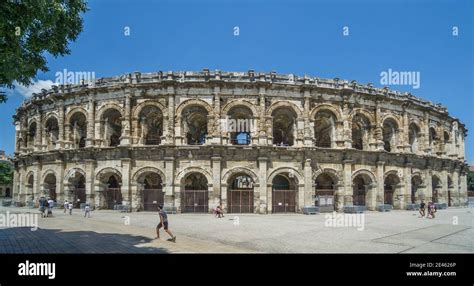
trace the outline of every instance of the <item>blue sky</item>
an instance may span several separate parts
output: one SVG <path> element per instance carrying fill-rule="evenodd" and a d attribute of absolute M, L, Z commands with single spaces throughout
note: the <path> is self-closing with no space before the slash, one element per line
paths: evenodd
<path fill-rule="evenodd" d="M 77 40 L 70 45 L 71 54 L 60 58 L 48 57 L 50 72 L 38 74 L 37 80 L 55 81 L 55 73 L 62 70 L 95 72 L 96 77 L 112 76 L 135 71 L 148 72 L 163 70 L 199 70 L 206 68 L 233 71 L 273 71 L 330 78 L 354 79 L 361 83 L 372 83 L 380 88 L 380 72 L 389 70 L 420 72 L 421 84 L 419 89 L 414 89 L 410 86 L 389 86 L 393 89 L 410 92 L 415 95 L 447 106 L 450 113 L 466 124 L 468 129 L 474 128 L 473 69 L 473 6 L 472 1 L 298 1 L 198 1 L 119 1 L 89 1 L 90 10 L 84 16 L 84 30 Z M 14 146 L 14 129 L 11 118 L 16 108 L 32 88 L 16 88 L 6 104 L 0 104 L 0 148 L 12 154 Z M 474 163 L 474 135 L 467 137 L 466 148 L 468 163 Z M 343 26 L 349 27 L 349 36 L 343 36 Z M 234 36 L 234 26 L 239 26 L 240 36 Z M 453 26 L 458 27 L 459 35 L 453 36 Z M 125 27 L 130 27 L 130 36 L 124 35 Z"/>

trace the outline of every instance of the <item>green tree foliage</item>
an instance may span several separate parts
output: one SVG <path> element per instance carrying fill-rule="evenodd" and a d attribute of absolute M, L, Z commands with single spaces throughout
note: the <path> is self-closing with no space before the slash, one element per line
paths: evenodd
<path fill-rule="evenodd" d="M 0 0 L 0 88 L 14 88 L 15 81 L 25 86 L 29 86 L 32 80 L 36 75 L 38 70 L 45 72 L 48 71 L 45 53 L 55 56 L 63 56 L 70 53 L 68 46 L 69 42 L 75 41 L 83 28 L 83 21 L 80 14 L 87 11 L 86 0 Z M 0 103 L 6 101 L 6 92 L 0 92 Z"/>
<path fill-rule="evenodd" d="M 8 163 L 4 162 L 0 162 L 0 185 L 8 185 L 12 184 L 13 180 L 13 171 L 12 166 Z"/>
<path fill-rule="evenodd" d="M 470 191 L 474 191 L 474 171 L 470 171 L 469 169 L 467 176 L 467 178 L 468 190 Z"/>

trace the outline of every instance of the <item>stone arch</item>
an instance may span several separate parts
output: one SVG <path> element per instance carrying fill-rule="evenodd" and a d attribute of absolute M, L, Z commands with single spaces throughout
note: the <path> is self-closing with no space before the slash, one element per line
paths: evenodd
<path fill-rule="evenodd" d="M 399 178 L 399 179 L 401 183 L 401 179 L 397 170 L 390 170 L 384 173 L 384 181 L 388 176 L 393 175 L 394 175 Z"/>
<path fill-rule="evenodd" d="M 73 108 L 67 113 L 66 118 L 65 124 L 69 124 L 72 118 L 76 112 L 80 112 L 81 113 L 87 118 L 88 118 L 87 114 L 88 114 L 84 107 L 80 107 L 82 106 L 78 106 Z"/>
<path fill-rule="evenodd" d="M 212 186 L 212 182 L 213 182 L 211 173 L 205 169 L 200 167 L 187 167 L 178 172 L 175 179 L 175 185 L 181 185 L 181 184 L 183 180 L 188 174 L 195 173 L 200 173 L 206 177 L 209 186 Z"/>
<path fill-rule="evenodd" d="M 323 104 L 317 105 L 315 108 L 314 107 L 310 113 L 310 119 L 314 119 L 318 112 L 322 111 L 326 111 L 324 110 L 331 112 L 335 117 L 337 121 L 341 121 L 342 119 L 341 111 L 338 109 L 340 108 L 333 105 L 329 104 Z"/>
<path fill-rule="evenodd" d="M 53 112 L 49 112 L 44 118 L 43 121 L 43 125 L 45 125 L 47 121 L 51 119 L 52 118 L 56 119 L 59 122 L 57 114 Z"/>
<path fill-rule="evenodd" d="M 358 114 L 365 116 L 369 121 L 371 125 L 375 125 L 375 118 L 373 114 L 368 110 L 363 108 L 354 108 L 349 115 L 348 122 L 352 122 L 354 116 Z"/>
<path fill-rule="evenodd" d="M 43 172 L 41 180 L 42 184 L 43 183 L 48 175 L 53 174 L 56 178 L 58 177 L 56 171 L 53 170 L 53 169 L 49 169 L 47 170 L 44 172 Z"/>
<path fill-rule="evenodd" d="M 303 176 L 301 175 L 299 171 L 292 167 L 281 167 L 274 169 L 269 175 L 267 181 L 271 183 L 275 177 L 276 176 L 281 173 L 287 173 L 292 174 L 296 177 L 298 185 L 303 184 L 304 182 Z"/>
<path fill-rule="evenodd" d="M 159 102 L 151 100 L 147 100 L 139 104 L 135 107 L 133 112 L 132 119 L 135 120 L 139 118 L 140 113 L 143 109 L 144 108 L 148 106 L 153 106 L 158 108 L 164 116 L 167 114 L 167 108 Z"/>
<path fill-rule="evenodd" d="M 420 178 L 421 184 L 419 185 L 424 185 L 426 184 L 425 179 L 422 173 L 417 171 L 417 172 L 412 173 L 411 175 L 411 179 L 416 178 L 414 177 L 418 177 Z"/>
<path fill-rule="evenodd" d="M 285 108 L 283 107 L 289 108 L 296 114 L 296 118 L 298 119 L 303 117 L 301 109 L 295 104 L 291 102 L 287 101 L 277 101 L 273 103 L 272 103 L 268 109 L 267 112 L 267 116 L 271 117 L 273 112 L 277 109 L 280 108 Z"/>
<path fill-rule="evenodd" d="M 86 178 L 86 174 L 84 170 L 80 168 L 74 167 L 76 168 L 72 168 L 68 170 L 67 169 L 66 175 L 64 177 L 64 184 L 66 184 L 75 176 L 76 172 L 80 174 L 85 178 Z"/>
<path fill-rule="evenodd" d="M 226 171 L 222 177 L 221 182 L 221 184 L 228 184 L 229 179 L 230 179 L 235 175 L 239 174 L 243 174 L 247 175 L 252 178 L 254 185 L 255 185 L 259 184 L 259 180 L 257 174 L 256 176 L 255 172 L 248 168 L 242 167 L 236 167 Z"/>
<path fill-rule="evenodd" d="M 314 182 L 318 176 L 322 174 L 326 174 L 330 176 L 334 183 L 335 184 L 337 184 L 342 181 L 341 180 L 340 174 L 337 170 L 330 168 L 322 168 L 324 169 L 319 169 L 312 174 L 312 181 Z"/>
<path fill-rule="evenodd" d="M 352 181 L 359 175 L 361 175 L 365 177 L 370 179 L 370 183 L 368 184 L 375 184 L 376 182 L 376 178 L 374 174 L 370 170 L 366 169 L 359 169 L 354 172 L 353 173 L 351 177 L 351 181 Z"/>
<path fill-rule="evenodd" d="M 256 108 L 255 109 L 255 104 L 253 104 L 245 100 L 233 100 L 229 102 L 223 107 L 221 114 L 223 116 L 227 115 L 231 109 L 235 107 L 242 106 L 247 107 L 251 112 L 253 117 L 257 117 L 258 116 L 258 112 Z"/>
<path fill-rule="evenodd" d="M 213 111 L 212 112 L 212 107 L 206 102 L 204 100 L 198 99 L 188 99 L 184 101 L 177 107 L 175 115 L 181 116 L 183 111 L 186 107 L 193 106 L 200 106 L 204 108 L 207 112 L 209 116 Z"/>
<path fill-rule="evenodd" d="M 121 178 L 122 178 L 122 176 L 121 172 L 114 168 L 110 167 L 106 167 L 97 172 L 95 176 L 96 180 L 101 181 L 104 175 L 108 174 L 112 174 L 116 175 Z"/>
<path fill-rule="evenodd" d="M 397 115 L 392 114 L 388 114 L 384 116 L 381 121 L 382 125 L 383 126 L 386 122 L 387 121 L 393 120 L 393 122 L 395 122 L 397 126 L 396 125 L 397 129 L 399 129 L 403 127 L 400 120 Z"/>
<path fill-rule="evenodd" d="M 118 103 L 112 102 L 110 102 L 102 106 L 98 109 L 96 118 L 100 120 L 102 120 L 105 112 L 110 109 L 116 109 L 120 114 L 122 118 L 124 114 L 123 109 Z"/>
<path fill-rule="evenodd" d="M 33 179 L 33 183 L 34 182 L 34 178 L 35 176 L 33 171 L 28 171 L 25 175 L 25 183 L 28 184 L 29 184 L 29 180 L 32 176 Z"/>
<path fill-rule="evenodd" d="M 162 181 L 165 182 L 165 173 L 161 170 L 159 168 L 148 166 L 150 167 L 143 167 L 138 170 L 133 174 L 132 179 L 132 183 L 137 183 L 141 176 L 143 176 L 144 174 L 151 173 L 155 173 L 159 175 L 160 176 Z"/>

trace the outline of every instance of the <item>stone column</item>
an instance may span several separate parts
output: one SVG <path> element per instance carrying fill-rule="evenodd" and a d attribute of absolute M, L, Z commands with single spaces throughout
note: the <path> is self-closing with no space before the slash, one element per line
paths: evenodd
<path fill-rule="evenodd" d="M 312 173 L 311 158 L 310 160 L 309 158 L 305 160 L 304 167 L 304 198 L 300 200 L 300 209 L 305 206 L 312 206 L 314 203 L 312 196 L 314 194 L 313 189 Z"/>
<path fill-rule="evenodd" d="M 461 192 L 459 186 L 459 175 L 460 169 L 457 167 L 455 167 L 452 173 L 453 184 L 453 188 L 451 193 L 452 199 L 453 197 L 453 202 L 455 206 L 460 206 L 462 201 Z"/>
<path fill-rule="evenodd" d="M 352 122 L 349 121 L 349 115 L 350 111 L 348 106 L 347 103 L 343 103 L 345 104 L 342 104 L 342 119 L 341 117 L 342 125 L 342 131 L 341 138 L 344 142 L 344 147 L 349 149 L 352 148 L 352 130 L 351 128 Z"/>
<path fill-rule="evenodd" d="M 412 185 L 411 176 L 411 172 L 413 164 L 409 162 L 405 164 L 405 168 L 403 170 L 403 175 L 402 182 L 404 185 L 404 187 L 401 194 L 402 196 L 402 200 L 403 200 L 400 206 L 400 209 L 406 209 L 408 204 L 411 204 Z"/>
<path fill-rule="evenodd" d="M 59 127 L 58 136 L 58 140 L 56 145 L 56 149 L 62 149 L 64 148 L 64 144 L 65 124 L 65 120 L 64 101 L 62 100 L 61 99 L 58 103 L 57 107 L 58 109 L 58 129 Z"/>
<path fill-rule="evenodd" d="M 403 128 L 401 133 L 402 137 L 400 141 L 400 152 L 410 153 L 411 151 L 411 147 L 409 143 L 409 123 L 408 114 L 405 107 L 403 107 L 403 119 L 402 123 L 403 125 L 402 129 Z"/>
<path fill-rule="evenodd" d="M 55 163 L 57 167 L 58 172 L 56 175 L 56 198 L 58 201 L 63 199 L 62 198 L 64 193 L 64 181 L 65 171 L 65 165 L 61 159 L 59 159 L 55 161 Z M 63 203 L 63 201 L 60 202 Z"/>
<path fill-rule="evenodd" d="M 447 206 L 448 204 L 448 167 L 443 167 L 441 173 L 441 179 L 442 187 L 440 192 L 438 192 L 438 202 L 441 203 L 446 203 Z"/>
<path fill-rule="evenodd" d="M 222 136 L 220 127 L 220 115 L 221 111 L 220 98 L 220 87 L 215 85 L 213 93 L 214 96 L 213 101 L 214 111 L 215 117 L 213 122 L 214 126 L 215 133 L 213 135 L 213 143 L 216 144 L 222 144 Z"/>
<path fill-rule="evenodd" d="M 267 184 L 268 158 L 266 157 L 258 157 L 258 160 L 260 185 L 259 191 L 260 205 L 259 213 L 263 214 L 270 213 L 271 213 L 272 209 L 271 194 L 267 194 L 268 182 Z"/>
<path fill-rule="evenodd" d="M 85 186 L 86 190 L 86 201 L 89 202 L 90 206 L 93 207 L 99 206 L 100 205 L 95 205 L 95 195 L 96 195 L 94 186 L 96 161 L 91 159 L 86 159 L 85 162 L 85 170 L 86 174 L 85 176 L 86 182 Z"/>
<path fill-rule="evenodd" d="M 42 187 L 41 187 L 43 182 L 41 181 L 42 179 L 42 167 L 41 163 L 37 162 L 33 162 L 33 168 L 37 170 L 36 171 L 34 174 L 34 181 L 33 192 L 35 200 L 41 196 Z"/>
<path fill-rule="evenodd" d="M 125 205 L 130 205 L 131 200 L 130 195 L 130 181 L 131 163 L 131 159 L 127 158 L 123 158 L 121 159 L 122 163 L 122 184 L 121 188 L 122 198 L 122 204 Z"/>
<path fill-rule="evenodd" d="M 310 121 L 310 91 L 308 90 L 304 90 L 304 145 L 307 146 L 314 146 L 313 141 L 312 133 L 310 129 L 311 128 Z"/>
<path fill-rule="evenodd" d="M 174 157 L 169 156 L 164 158 L 165 162 L 165 184 L 164 188 L 165 196 L 164 201 L 165 205 L 179 207 L 179 194 L 173 193 L 174 183 L 174 178 L 175 174 L 174 169 Z M 174 200 L 177 196 L 178 197 L 178 201 Z"/>
<path fill-rule="evenodd" d="M 430 171 L 428 168 L 429 165 L 427 163 L 425 170 L 425 184 L 426 186 L 424 196 L 426 204 L 427 203 L 433 199 L 432 192 L 433 188 L 432 187 L 432 174 L 431 176 Z"/>
<path fill-rule="evenodd" d="M 352 171 L 352 160 L 345 159 L 347 160 L 343 160 L 343 181 L 344 189 L 343 194 L 344 198 L 343 203 L 345 205 L 353 205 L 353 192 Z"/>
<path fill-rule="evenodd" d="M 169 144 L 177 144 L 174 140 L 175 134 L 175 106 L 175 101 L 174 94 L 172 95 L 168 95 L 168 124 L 166 128 L 168 128 L 166 143 Z"/>
<path fill-rule="evenodd" d="M 432 150 L 432 146 L 431 146 L 429 138 L 430 134 L 429 129 L 429 120 L 428 115 L 425 111 L 424 115 L 423 124 L 423 131 L 424 150 L 426 154 L 431 154 Z M 421 136 L 423 134 L 420 134 L 420 138 Z"/>
<path fill-rule="evenodd" d="M 120 144 L 122 146 L 129 146 L 130 144 L 130 124 L 131 104 L 131 99 L 130 95 L 127 95 L 125 99 L 124 113 L 124 117 L 122 121 L 123 130 L 122 132 L 122 136 Z"/>
<path fill-rule="evenodd" d="M 37 151 L 41 151 L 42 149 L 42 143 L 43 137 L 42 133 L 43 127 L 42 129 L 43 124 L 42 119 L 42 114 L 40 110 L 38 109 L 36 117 L 36 128 L 35 143 L 34 150 Z"/>
<path fill-rule="evenodd" d="M 375 117 L 375 121 L 374 134 L 374 143 L 373 150 L 382 151 L 384 150 L 383 133 L 383 131 L 381 119 L 381 111 L 379 106 L 377 102 L 376 106 Z"/>
<path fill-rule="evenodd" d="M 259 126 L 258 145 L 267 145 L 268 136 L 267 131 L 267 120 L 266 116 L 265 95 L 265 87 L 260 87 L 259 90 L 259 103 L 260 115 Z M 263 184 L 261 184 L 262 188 Z M 265 187 L 266 189 L 266 184 Z"/>
<path fill-rule="evenodd" d="M 372 210 L 375 210 L 378 205 L 380 204 L 384 204 L 384 189 L 385 191 L 384 184 L 384 168 L 385 162 L 383 161 L 379 161 L 377 162 L 376 171 L 376 181 L 377 179 L 376 185 L 377 187 L 375 188 L 376 192 L 375 191 L 376 202 Z"/>
<path fill-rule="evenodd" d="M 210 193 L 209 200 L 210 206 L 214 207 L 218 205 L 221 199 L 221 163 L 222 158 L 218 155 L 215 155 L 211 157 L 212 174 L 212 180 L 213 179 L 212 183 L 213 187 L 212 192 L 212 197 Z"/>
<path fill-rule="evenodd" d="M 87 126 L 86 147 L 93 147 L 94 143 L 94 132 L 95 112 L 95 103 L 93 97 L 89 97 L 88 107 L 88 111 L 87 115 L 88 119 Z"/>

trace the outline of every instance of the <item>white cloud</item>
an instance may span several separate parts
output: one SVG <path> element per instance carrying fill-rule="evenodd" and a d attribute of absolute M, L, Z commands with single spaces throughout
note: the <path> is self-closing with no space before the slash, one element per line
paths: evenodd
<path fill-rule="evenodd" d="M 15 82 L 15 91 L 20 94 L 27 98 L 31 97 L 33 93 L 40 93 L 42 89 L 46 89 L 46 90 L 50 89 L 53 84 L 54 86 L 54 82 L 50 80 L 39 80 L 35 82 L 33 81 L 28 88 Z"/>

